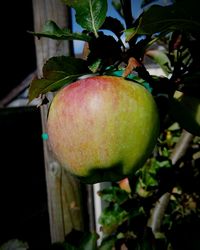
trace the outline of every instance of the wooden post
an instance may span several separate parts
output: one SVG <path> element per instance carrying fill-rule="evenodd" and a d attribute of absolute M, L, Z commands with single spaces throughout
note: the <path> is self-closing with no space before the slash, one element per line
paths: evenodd
<path fill-rule="evenodd" d="M 83 218 L 81 204 L 81 196 L 80 183 L 71 176 L 67 174 L 59 164 L 53 157 L 47 141 L 44 141 L 44 148 L 45 166 L 47 190 L 49 218 L 50 224 L 50 230 L 52 243 L 64 241 L 64 238 L 72 229 L 83 230 Z M 66 27 L 67 23 L 67 9 L 61 0 L 32 0 L 33 5 L 34 27 L 35 32 L 41 32 L 44 24 L 48 20 L 53 20 L 62 28 Z M 47 38 L 34 39 L 35 40 L 37 64 L 37 73 L 39 77 L 42 77 L 42 68 L 47 59 L 53 56 L 65 55 L 69 55 L 70 51 L 69 41 L 59 41 Z M 46 131 L 46 122 L 48 110 L 48 105 L 43 105 L 41 108 L 42 125 L 44 134 Z"/>

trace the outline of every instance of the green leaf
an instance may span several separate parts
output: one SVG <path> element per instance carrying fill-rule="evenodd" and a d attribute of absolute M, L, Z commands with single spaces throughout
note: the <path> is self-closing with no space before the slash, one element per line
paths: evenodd
<path fill-rule="evenodd" d="M 107 0 L 64 0 L 65 3 L 76 10 L 76 21 L 82 28 L 86 29 L 86 30 L 94 33 L 96 37 L 98 36 L 97 31 L 98 33 L 98 30 L 102 25 L 105 20 L 107 12 Z"/>
<path fill-rule="evenodd" d="M 65 85 L 70 83 L 76 80 L 77 78 L 90 72 L 85 61 L 81 59 L 72 57 L 61 56 L 59 57 L 53 57 L 51 58 L 44 64 L 43 69 L 43 78 L 41 79 L 37 79 L 33 80 L 30 86 L 29 91 L 29 102 L 36 98 L 41 94 L 44 94 L 50 91 L 56 91 Z"/>
<path fill-rule="evenodd" d="M 89 72 L 88 68 L 87 63 L 85 60 L 68 56 L 60 56 L 58 57 L 52 57 L 44 64 L 43 69 L 43 77 L 50 80 L 57 80 L 67 76 L 80 74 L 87 73 Z"/>
<path fill-rule="evenodd" d="M 141 21 L 139 25 L 137 32 L 141 34 L 154 34 L 158 32 L 169 32 L 175 30 L 194 31 L 198 31 L 200 28 L 200 24 L 199 20 L 191 19 L 190 20 L 189 13 L 185 12 L 187 13 L 181 11 L 183 7 L 178 5 L 172 5 L 168 6 L 162 7 L 164 6 L 155 5 L 149 8 L 141 17 Z"/>
<path fill-rule="evenodd" d="M 155 63 L 159 65 L 166 75 L 169 75 L 167 74 L 171 73 L 171 65 L 170 60 L 167 55 L 163 51 L 157 50 L 148 50 L 145 54 L 152 59 Z"/>
<path fill-rule="evenodd" d="M 102 200 L 109 202 L 114 202 L 120 204 L 121 204 L 126 201 L 129 197 L 128 193 L 120 188 L 118 187 L 113 186 L 106 188 L 98 192 L 98 193 Z"/>
<path fill-rule="evenodd" d="M 106 17 L 105 21 L 101 27 L 101 29 L 104 29 L 112 31 L 117 37 L 120 37 L 122 34 L 123 29 L 124 31 L 124 27 L 121 22 L 117 19 L 109 16 L 110 17 Z"/>
<path fill-rule="evenodd" d="M 44 79 L 39 79 L 33 80 L 30 86 L 29 91 L 29 102 L 38 97 L 39 97 L 40 94 L 46 94 L 46 93 L 55 91 L 68 84 L 76 80 L 81 74 L 77 75 L 75 75 L 64 77 L 64 78 L 57 81 L 50 80 Z"/>
<path fill-rule="evenodd" d="M 97 243 L 98 235 L 95 233 L 85 233 L 79 249 L 84 250 L 96 250 L 97 248 Z"/>
<path fill-rule="evenodd" d="M 102 63 L 102 59 L 98 59 L 97 57 L 97 60 L 93 62 L 88 66 L 90 70 L 94 73 L 96 73 L 101 67 Z"/>
<path fill-rule="evenodd" d="M 200 99 L 195 97 L 184 94 L 181 93 L 177 91 L 174 97 L 170 97 L 169 99 L 170 103 L 170 112 L 174 120 L 178 122 L 182 128 L 195 135 L 200 136 Z M 178 98 L 178 93 L 180 93 L 180 95 Z"/>
<path fill-rule="evenodd" d="M 127 42 L 131 40 L 131 38 L 135 37 L 133 36 L 137 34 L 137 30 L 134 26 L 134 28 L 130 28 L 125 30 L 124 32 L 125 36 L 125 41 Z"/>
<path fill-rule="evenodd" d="M 65 241 L 63 242 L 54 243 L 52 249 L 71 250 L 97 250 L 97 240 L 99 237 L 99 236 L 96 232 L 82 231 L 81 231 L 73 229 L 65 236 Z"/>
<path fill-rule="evenodd" d="M 108 207 L 103 210 L 99 219 L 99 222 L 102 226 L 103 232 L 106 234 L 110 234 L 114 232 L 115 232 L 118 227 L 119 226 L 129 218 L 129 213 L 124 210 L 117 204 L 115 203 L 112 207 Z"/>
<path fill-rule="evenodd" d="M 104 237 L 101 243 L 101 245 L 100 245 L 98 250 L 110 250 L 114 248 L 116 240 L 117 240 L 115 236 L 107 236 L 109 237 Z"/>
<path fill-rule="evenodd" d="M 40 38 L 41 37 L 47 37 L 52 39 L 61 40 L 76 40 L 89 41 L 91 37 L 83 33 L 72 33 L 68 30 L 66 29 L 62 29 L 53 21 L 50 20 L 46 22 L 43 28 L 42 32 L 28 32 Z"/>

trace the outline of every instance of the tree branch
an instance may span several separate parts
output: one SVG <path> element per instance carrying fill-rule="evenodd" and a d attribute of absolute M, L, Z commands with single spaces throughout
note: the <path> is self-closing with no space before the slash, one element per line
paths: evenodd
<path fill-rule="evenodd" d="M 156 203 L 155 206 L 152 211 L 151 216 L 148 221 L 148 224 L 147 224 L 151 229 L 154 234 L 155 238 L 157 234 L 161 232 L 161 227 L 164 215 L 167 208 L 168 204 L 170 200 L 170 196 L 171 196 L 170 192 L 165 192 Z M 185 130 L 183 130 L 178 142 L 175 147 L 170 157 L 173 166 L 174 165 L 178 162 L 178 160 L 182 158 L 186 152 L 194 136 Z"/>
<path fill-rule="evenodd" d="M 28 88 L 32 80 L 37 76 L 36 71 L 33 72 L 26 77 L 22 82 L 13 89 L 12 90 L 9 94 L 2 99 L 0 101 L 0 107 L 4 107 L 6 106 L 16 98 L 17 98 L 19 94 L 25 90 L 27 88 Z"/>

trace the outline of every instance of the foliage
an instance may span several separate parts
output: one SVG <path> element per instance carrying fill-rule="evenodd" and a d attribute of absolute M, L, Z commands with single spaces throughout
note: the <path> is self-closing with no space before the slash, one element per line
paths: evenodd
<path fill-rule="evenodd" d="M 119 187 L 118 183 L 113 183 L 109 189 L 101 190 L 98 194 L 108 203 L 99 220 L 104 234 L 103 240 L 98 249 L 135 249 L 139 250 L 156 249 L 185 249 L 196 250 L 200 248 L 199 232 L 200 224 L 200 172 L 199 168 L 200 154 L 200 93 L 200 35 L 199 31 L 200 25 L 200 18 L 197 0 L 177 0 L 167 5 L 159 5 L 154 1 L 143 1 L 141 6 L 146 8 L 139 17 L 134 19 L 131 12 L 131 1 L 113 1 L 113 5 L 124 19 L 125 27 L 119 20 L 107 16 L 107 1 L 97 0 L 65 0 L 64 2 L 76 10 L 76 21 L 83 27 L 83 32 L 79 34 L 59 28 L 51 19 L 46 23 L 42 32 L 38 33 L 31 32 L 36 36 L 53 39 L 82 40 L 88 43 L 88 50 L 86 54 L 86 59 L 71 58 L 66 56 L 50 58 L 43 67 L 43 78 L 34 80 L 31 84 L 29 91 L 29 100 L 39 97 L 43 97 L 46 93 L 56 91 L 64 86 L 73 82 L 79 77 L 87 74 L 110 75 L 123 76 L 146 86 L 151 92 L 157 102 L 160 114 L 161 126 L 157 146 L 151 156 L 143 167 L 128 179 L 131 187 L 131 193 L 127 193 Z M 154 232 L 150 223 L 156 202 L 166 192 L 170 193 L 170 198 L 158 232 Z M 96 243 L 97 237 L 93 234 L 88 234 L 78 246 L 67 241 L 60 247 L 51 249 L 97 249 Z M 191 140 L 184 143 L 185 151 L 183 155 L 177 146 L 186 130 L 191 133 Z M 150 74 L 148 61 L 156 67 L 163 70 L 163 74 L 159 76 Z M 173 154 L 179 154 L 178 160 L 173 159 Z M 104 30 L 108 30 L 114 35 L 106 35 Z M 122 36 L 126 37 L 126 43 L 123 42 Z"/>
<path fill-rule="evenodd" d="M 0 246 L 0 250 L 27 250 L 29 247 L 27 243 L 25 242 L 23 242 L 17 239 L 12 239 Z"/>

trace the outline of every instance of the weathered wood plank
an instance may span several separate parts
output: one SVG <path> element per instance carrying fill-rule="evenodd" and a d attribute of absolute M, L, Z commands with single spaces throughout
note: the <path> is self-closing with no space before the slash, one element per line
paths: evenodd
<path fill-rule="evenodd" d="M 52 242 L 60 242 L 64 240 L 65 235 L 69 233 L 72 229 L 83 230 L 83 218 L 81 204 L 81 200 L 80 183 L 71 176 L 68 175 L 54 158 L 47 141 L 44 141 L 44 148 L 45 166 L 47 189 L 50 229 Z M 40 32 L 44 24 L 47 20 L 53 20 L 62 28 L 66 27 L 67 23 L 67 10 L 65 5 L 59 0 L 33 0 L 34 28 L 35 32 Z M 47 59 L 53 56 L 66 55 L 70 55 L 70 44 L 66 41 L 57 41 L 52 39 L 44 38 L 39 39 L 35 39 L 37 66 L 38 77 L 42 77 L 42 68 Z M 42 125 L 44 134 L 46 131 L 46 122 L 48 110 L 48 105 L 43 105 L 41 108 Z M 52 96 L 48 97 L 52 99 Z"/>

